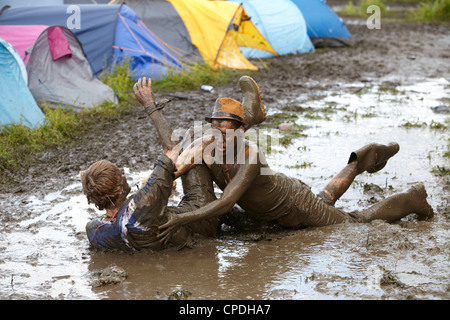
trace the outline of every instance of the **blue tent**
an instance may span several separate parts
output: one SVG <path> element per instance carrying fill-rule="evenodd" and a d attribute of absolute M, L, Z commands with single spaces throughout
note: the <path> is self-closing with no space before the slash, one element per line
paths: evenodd
<path fill-rule="evenodd" d="M 43 113 L 37 105 L 32 95 L 27 86 L 27 72 L 24 64 L 22 60 L 11 44 L 0 38 L 0 125 L 14 124 L 22 124 L 30 128 L 35 128 L 44 123 L 45 117 Z"/>
<path fill-rule="evenodd" d="M 41 6 L 48 5 L 59 5 L 64 4 L 64 0 L 0 0 L 0 9 L 4 7 L 5 6 L 15 7 L 24 6 L 37 5 Z"/>
<path fill-rule="evenodd" d="M 54 6 L 28 6 L 5 9 L 0 16 L 0 25 L 59 25 L 67 27 L 74 33 L 82 44 L 88 60 L 92 68 L 94 75 L 98 75 L 107 67 L 113 66 L 113 63 L 126 57 L 130 59 L 133 76 L 137 78 L 143 75 L 159 79 L 168 69 L 177 70 L 183 66 L 139 19 L 135 12 L 125 5 L 77 5 L 79 12 L 67 5 L 58 5 Z"/>
<path fill-rule="evenodd" d="M 302 13 L 306 22 L 308 34 L 314 44 L 320 41 L 327 39 L 331 40 L 334 39 L 338 42 L 340 40 L 345 42 L 345 39 L 350 39 L 351 35 L 347 29 L 344 23 L 337 15 L 324 1 L 318 0 L 291 0 L 300 10 Z"/>
<path fill-rule="evenodd" d="M 290 0 L 228 0 L 233 2 L 242 3 L 246 13 L 250 16 L 253 23 L 262 34 L 268 41 L 279 55 L 294 54 L 314 51 L 314 47 L 307 33 L 305 21 L 301 12 Z M 273 57 L 274 55 L 257 49 L 245 48 L 240 48 L 246 58 L 260 58 Z"/>

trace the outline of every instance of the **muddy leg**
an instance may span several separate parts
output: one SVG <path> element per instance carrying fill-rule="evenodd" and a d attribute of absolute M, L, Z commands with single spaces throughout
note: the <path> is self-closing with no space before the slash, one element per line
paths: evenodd
<path fill-rule="evenodd" d="M 325 202 L 333 206 L 337 200 L 345 193 L 357 175 L 365 171 L 372 173 L 379 171 L 386 165 L 388 159 L 397 153 L 399 149 L 399 145 L 396 143 L 391 143 L 387 145 L 375 144 L 370 144 L 354 152 L 352 152 L 347 166 L 335 177 L 329 182 L 325 188 L 319 195 Z"/>
<path fill-rule="evenodd" d="M 357 175 L 357 162 L 355 161 L 350 163 L 329 182 L 323 191 L 320 192 L 318 196 L 322 198 L 325 202 L 333 206 L 337 200 L 345 193 Z"/>
<path fill-rule="evenodd" d="M 396 221 L 410 214 L 414 213 L 418 214 L 419 220 L 424 220 L 432 218 L 434 214 L 433 209 L 426 200 L 427 194 L 423 184 L 419 184 L 412 187 L 405 192 L 390 197 L 378 203 L 367 209 L 360 212 L 359 220 L 362 222 L 369 222 L 373 220 L 379 219 L 391 222 Z"/>
<path fill-rule="evenodd" d="M 217 199 L 214 192 L 213 182 L 209 172 L 209 170 L 205 164 L 201 164 L 196 166 L 185 174 L 181 176 L 184 194 L 183 197 L 178 205 L 179 211 L 181 213 L 192 211 L 197 209 Z M 203 236 L 210 237 L 215 237 L 219 225 L 220 217 L 214 217 L 187 224 L 186 228 Z"/>

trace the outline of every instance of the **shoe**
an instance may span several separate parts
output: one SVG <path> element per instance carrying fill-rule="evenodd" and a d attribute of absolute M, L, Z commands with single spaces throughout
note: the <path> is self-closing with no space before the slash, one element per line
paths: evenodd
<path fill-rule="evenodd" d="M 406 192 L 411 195 L 411 203 L 417 203 L 416 208 L 414 211 L 417 215 L 419 221 L 432 219 L 434 215 L 433 209 L 426 199 L 428 196 L 423 183 L 418 184 L 413 186 Z"/>
<path fill-rule="evenodd" d="M 266 118 L 266 112 L 264 107 L 261 101 L 261 95 L 259 87 L 255 81 L 251 77 L 247 76 L 242 76 L 239 81 L 239 84 L 244 95 L 242 104 L 244 109 L 244 121 L 246 125 L 246 129 L 248 129 L 254 125 L 262 123 Z"/>
<path fill-rule="evenodd" d="M 399 145 L 393 142 L 386 145 L 372 143 L 352 153 L 348 162 L 349 163 L 357 160 L 357 175 L 365 171 L 372 173 L 376 172 L 384 168 L 387 163 L 387 161 L 399 151 Z"/>

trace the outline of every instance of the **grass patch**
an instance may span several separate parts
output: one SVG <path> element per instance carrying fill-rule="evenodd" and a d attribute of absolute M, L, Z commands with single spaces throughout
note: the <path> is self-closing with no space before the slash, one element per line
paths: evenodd
<path fill-rule="evenodd" d="M 383 14 L 386 12 L 386 6 L 382 1 L 378 0 L 360 0 L 355 2 L 350 1 L 344 6 L 342 10 L 337 13 L 343 16 L 355 18 L 367 18 L 370 14 L 367 13 L 367 8 L 371 5 L 377 5 L 380 9 L 380 13 Z"/>
<path fill-rule="evenodd" d="M 266 119 L 273 123 L 273 125 L 277 126 L 285 122 L 295 122 L 296 119 L 298 119 L 298 117 L 296 114 L 292 113 L 284 112 L 280 112 L 282 113 L 277 113 L 270 116 Z"/>
<path fill-rule="evenodd" d="M 312 163 L 310 162 L 303 161 L 305 162 L 301 163 L 297 163 L 294 165 L 287 166 L 287 168 L 294 169 L 303 169 L 312 167 Z"/>
<path fill-rule="evenodd" d="M 343 8 L 337 12 L 342 17 L 358 19 L 366 19 L 372 14 L 367 12 L 367 8 L 371 5 L 375 5 L 379 7 L 381 16 L 381 19 L 397 20 L 401 21 L 427 23 L 446 23 L 450 22 L 450 0 L 414 0 L 394 1 L 372 0 L 350 0 Z M 389 6 L 394 2 L 406 2 L 412 4 L 406 7 L 401 6 L 394 8 Z"/>
<path fill-rule="evenodd" d="M 417 10 L 410 12 L 410 17 L 414 20 L 420 22 L 433 23 L 450 22 L 450 0 L 429 0 L 427 1 L 421 1 L 417 9 Z"/>
<path fill-rule="evenodd" d="M 378 90 L 379 93 L 388 93 L 394 95 L 396 95 L 400 93 L 404 93 L 405 92 L 401 92 L 396 88 L 401 85 L 399 82 L 395 82 L 385 81 L 379 85 Z"/>
<path fill-rule="evenodd" d="M 435 122 L 433 119 L 432 122 L 430 124 L 430 129 L 439 130 L 448 130 L 448 126 L 444 124 L 439 122 Z"/>
<path fill-rule="evenodd" d="M 295 139 L 301 138 L 305 138 L 308 136 L 307 135 L 303 133 L 305 126 L 302 126 L 294 123 L 293 125 L 292 123 L 292 129 L 288 131 L 285 131 L 283 135 L 279 140 L 279 142 L 282 146 L 286 147 L 292 144 L 292 140 Z"/>
<path fill-rule="evenodd" d="M 450 175 L 450 168 L 437 166 L 433 168 L 432 168 L 431 172 L 436 176 L 442 177 Z"/>
<path fill-rule="evenodd" d="M 45 115 L 45 123 L 38 128 L 32 129 L 20 124 L 13 124 L 0 127 L 0 178 L 6 170 L 13 172 L 19 167 L 29 165 L 33 158 L 32 155 L 47 148 L 65 144 L 87 131 L 89 127 L 100 122 L 106 122 L 120 117 L 125 113 L 138 105 L 132 87 L 136 83 L 131 75 L 129 61 L 125 60 L 115 66 L 112 71 L 106 71 L 98 78 L 104 83 L 112 88 L 118 97 L 118 103 L 105 102 L 90 109 L 85 109 L 78 113 L 73 111 L 67 106 L 52 107 L 46 104 L 40 105 Z M 215 70 L 205 65 L 196 65 L 186 74 L 170 73 L 162 79 L 153 81 L 152 86 L 155 92 L 170 90 L 186 90 L 199 89 L 202 84 L 207 84 L 215 86 L 222 85 L 234 81 L 244 74 L 250 75 L 256 72 L 230 70 L 226 69 Z"/>
<path fill-rule="evenodd" d="M 374 113 L 372 112 L 371 112 L 367 113 L 366 113 L 362 115 L 362 118 L 374 118 L 378 116 Z"/>
<path fill-rule="evenodd" d="M 99 77 L 102 82 L 112 88 L 116 94 L 118 98 L 120 104 L 124 104 L 125 102 L 134 101 L 134 94 L 132 88 L 135 82 L 132 77 L 130 70 L 130 62 L 125 59 L 119 63 L 109 70 L 103 72 Z"/>
<path fill-rule="evenodd" d="M 423 128 L 428 126 L 426 122 L 419 122 L 421 121 L 414 122 L 406 121 L 400 125 L 400 127 L 411 128 Z M 429 123 L 429 128 L 432 130 L 440 130 L 444 131 L 448 130 L 448 125 L 432 120 L 430 124 Z M 450 122 L 448 119 L 446 122 Z"/>
<path fill-rule="evenodd" d="M 179 73 L 175 71 L 170 70 L 166 76 L 160 80 L 156 80 L 152 82 L 152 86 L 155 91 L 186 91 L 198 89 L 203 85 L 219 86 L 234 81 L 243 75 L 247 75 L 251 76 L 258 72 L 258 71 L 224 69 L 216 69 L 204 64 L 194 64 L 189 70 L 188 72 Z"/>
<path fill-rule="evenodd" d="M 400 125 L 400 127 L 409 128 L 420 128 L 427 127 L 427 126 L 426 122 L 422 122 L 418 121 L 419 122 L 414 122 L 406 121 Z"/>
<path fill-rule="evenodd" d="M 294 113 L 286 112 L 277 113 L 272 115 L 267 118 L 266 123 L 263 127 L 268 128 L 274 128 L 272 127 L 278 128 L 279 124 L 288 123 L 290 128 L 286 130 L 280 130 L 279 144 L 286 147 L 292 144 L 292 139 L 297 139 L 302 137 L 306 137 L 308 136 L 302 132 L 308 127 L 302 125 L 296 124 L 295 121 L 299 117 Z"/>

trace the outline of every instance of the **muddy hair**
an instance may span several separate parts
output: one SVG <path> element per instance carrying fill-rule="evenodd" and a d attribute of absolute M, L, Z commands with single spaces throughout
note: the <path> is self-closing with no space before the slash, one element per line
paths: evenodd
<path fill-rule="evenodd" d="M 109 209 L 113 209 L 120 203 L 125 200 L 130 190 L 130 188 L 125 178 L 123 170 L 121 170 L 114 164 L 106 160 L 102 160 L 94 163 L 87 170 L 79 172 L 83 188 L 83 192 L 86 196 L 89 204 L 93 203 L 99 210 Z"/>

